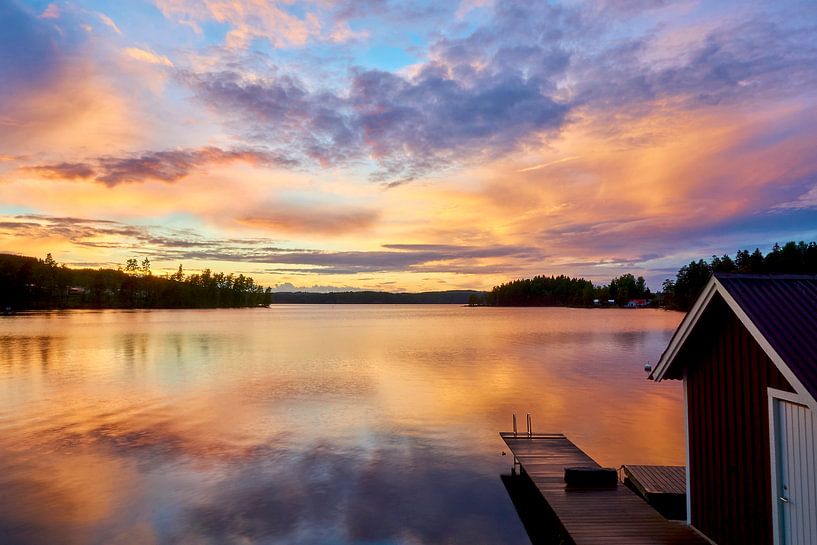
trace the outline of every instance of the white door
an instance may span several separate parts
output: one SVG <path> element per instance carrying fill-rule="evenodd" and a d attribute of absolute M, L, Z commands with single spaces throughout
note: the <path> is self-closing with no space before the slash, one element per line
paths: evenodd
<path fill-rule="evenodd" d="M 817 419 L 809 407 L 780 399 L 775 399 L 775 437 L 776 489 L 775 500 L 777 504 L 778 522 L 777 526 L 778 538 L 776 542 L 782 545 L 817 545 L 817 444 Z"/>

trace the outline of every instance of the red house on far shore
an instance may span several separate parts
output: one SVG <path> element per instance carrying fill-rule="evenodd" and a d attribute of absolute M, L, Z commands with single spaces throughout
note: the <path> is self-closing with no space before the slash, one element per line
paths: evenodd
<path fill-rule="evenodd" d="M 676 379 L 684 381 L 687 475 L 687 522 L 717 544 L 817 545 L 817 276 L 765 275 L 714 275 L 676 331 L 650 376 L 654 380 Z"/>
<path fill-rule="evenodd" d="M 648 299 L 629 299 L 627 303 L 625 304 L 625 308 L 641 308 L 649 306 L 650 303 Z"/>

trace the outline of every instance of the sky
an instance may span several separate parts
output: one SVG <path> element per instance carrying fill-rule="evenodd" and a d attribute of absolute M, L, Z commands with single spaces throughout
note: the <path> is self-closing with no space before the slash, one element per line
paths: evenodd
<path fill-rule="evenodd" d="M 130 258 L 150 259 L 154 273 L 203 269 L 248 274 L 263 284 L 281 289 L 372 289 L 394 291 L 486 289 L 504 281 L 541 274 L 567 274 L 604 282 L 621 273 L 644 275 L 653 289 L 689 260 L 795 240 L 817 239 L 817 3 L 631 0 L 584 2 L 489 1 L 289 0 L 0 1 L 0 251 L 53 258 L 69 266 L 115 267 Z"/>

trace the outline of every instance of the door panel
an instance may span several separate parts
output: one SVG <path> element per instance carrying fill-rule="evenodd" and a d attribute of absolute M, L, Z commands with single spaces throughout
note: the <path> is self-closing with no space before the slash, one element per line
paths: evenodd
<path fill-rule="evenodd" d="M 817 545 L 817 452 L 814 447 L 817 436 L 817 419 L 808 407 L 783 400 L 775 400 L 775 409 L 777 493 L 775 499 L 778 503 L 779 518 L 778 523 L 779 544 L 784 545 Z"/>

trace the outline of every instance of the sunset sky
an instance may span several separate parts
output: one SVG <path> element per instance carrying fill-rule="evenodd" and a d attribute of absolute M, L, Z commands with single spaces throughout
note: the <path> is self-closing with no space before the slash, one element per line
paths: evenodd
<path fill-rule="evenodd" d="M 317 289 L 356 288 L 411 291 L 490 287 L 505 280 L 537 274 L 570 274 L 604 282 L 623 272 L 646 275 L 653 289 L 689 260 L 744 248 L 767 250 L 777 241 L 817 239 L 817 4 L 813 2 L 745 2 L 626 0 L 604 2 L 317 0 L 0 1 L 0 252 L 53 257 L 70 266 L 113 267 L 131 257 L 149 257 L 157 274 L 179 267 L 249 274 L 265 285 Z"/>

